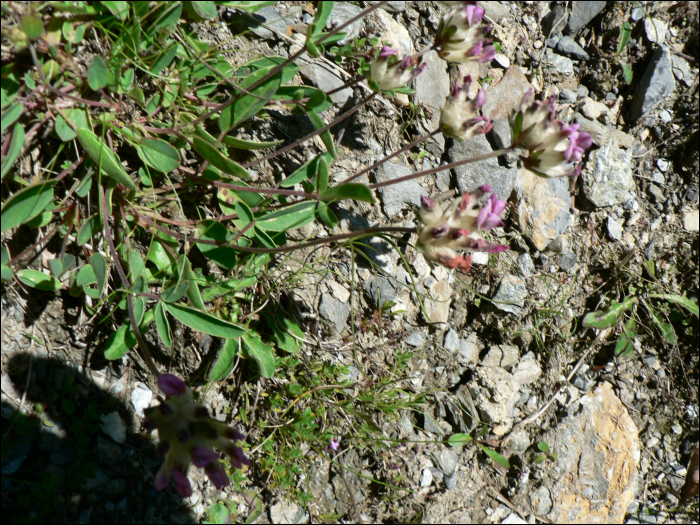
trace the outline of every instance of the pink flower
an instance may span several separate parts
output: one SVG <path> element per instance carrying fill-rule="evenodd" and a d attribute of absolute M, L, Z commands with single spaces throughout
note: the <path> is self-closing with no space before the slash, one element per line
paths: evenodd
<path fill-rule="evenodd" d="M 398 59 L 398 50 L 393 49 L 385 45 L 381 49 L 377 54 L 376 58 L 370 65 L 370 69 L 369 76 L 371 80 L 376 82 L 382 91 L 390 91 L 397 88 L 406 86 L 419 74 L 425 69 L 426 64 L 421 64 L 421 57 L 405 57 L 402 59 Z"/>
<path fill-rule="evenodd" d="M 468 88 L 472 78 L 466 75 L 463 85 L 455 84 L 442 109 L 441 116 L 440 129 L 445 136 L 463 140 L 467 140 L 478 134 L 488 133 L 493 127 L 493 123 L 490 118 L 479 115 L 479 111 L 486 101 L 486 91 L 482 88 L 473 99 L 468 98 Z"/>
<path fill-rule="evenodd" d="M 444 212 L 428 197 L 422 195 L 419 217 L 423 224 L 419 229 L 419 237 L 418 244 L 427 259 L 451 268 L 459 268 L 467 272 L 471 267 L 471 255 L 461 256 L 456 250 L 477 251 L 495 253 L 509 249 L 508 246 L 495 244 L 485 240 L 480 233 L 502 225 L 499 215 L 505 208 L 506 202 L 499 199 L 492 194 L 483 208 L 477 210 L 476 206 L 483 195 L 491 191 L 490 186 L 486 185 L 472 192 L 463 194 L 461 198 L 454 200 Z"/>
<path fill-rule="evenodd" d="M 489 25 L 479 25 L 484 15 L 484 9 L 478 6 L 476 2 L 457 2 L 443 17 L 440 22 L 434 47 L 438 52 L 439 56 L 449 62 L 464 63 L 468 61 L 489 62 L 495 57 L 495 47 L 488 45 L 491 41 L 482 37 L 491 30 Z"/>
<path fill-rule="evenodd" d="M 555 93 L 545 102 L 535 101 L 532 88 L 524 97 L 519 111 L 514 112 L 510 120 L 513 141 L 512 145 L 522 151 L 521 158 L 528 169 L 543 177 L 551 177 L 574 176 L 579 174 L 582 167 L 573 165 L 580 161 L 584 153 L 592 144 L 591 136 L 587 133 L 578 131 L 579 124 L 568 125 L 555 117 Z"/>
<path fill-rule="evenodd" d="M 145 410 L 146 419 L 143 424 L 150 430 L 157 429 L 160 441 L 157 448 L 164 461 L 156 476 L 155 485 L 157 490 L 162 490 L 172 478 L 178 493 L 183 497 L 191 496 L 192 490 L 187 474 L 190 464 L 203 469 L 218 490 L 230 484 L 226 471 L 219 459 L 220 455 L 213 448 L 219 449 L 228 455 L 233 467 L 242 469 L 243 465 L 250 465 L 250 461 L 235 443 L 245 438 L 239 431 L 209 417 L 208 409 L 195 401 L 191 389 L 181 380 L 173 375 L 163 374 L 158 377 L 158 385 L 166 396 L 166 400 L 159 405 Z"/>

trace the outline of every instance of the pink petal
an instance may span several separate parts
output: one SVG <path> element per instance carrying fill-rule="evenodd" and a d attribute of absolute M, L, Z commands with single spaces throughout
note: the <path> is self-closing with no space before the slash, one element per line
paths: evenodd
<path fill-rule="evenodd" d="M 158 376 L 158 385 L 160 390 L 167 396 L 184 394 L 187 390 L 187 385 L 180 379 L 176 376 L 169 374 L 162 374 Z"/>
<path fill-rule="evenodd" d="M 173 479 L 176 489 L 182 498 L 189 498 L 192 494 L 192 488 L 189 479 L 183 474 L 179 470 L 174 470 L 172 474 Z"/>
<path fill-rule="evenodd" d="M 224 487 L 230 485 L 230 481 L 223 465 L 217 461 L 216 463 L 212 463 L 205 468 L 205 472 L 210 480 L 219 491 Z"/>
<path fill-rule="evenodd" d="M 172 471 L 164 466 L 163 465 L 156 475 L 155 482 L 155 486 L 156 490 L 160 491 L 164 489 L 167 485 L 170 479 Z"/>
<path fill-rule="evenodd" d="M 199 447 L 192 452 L 192 462 L 195 466 L 199 468 L 203 468 L 207 466 L 214 461 L 218 461 L 220 455 L 210 449 L 206 447 Z"/>

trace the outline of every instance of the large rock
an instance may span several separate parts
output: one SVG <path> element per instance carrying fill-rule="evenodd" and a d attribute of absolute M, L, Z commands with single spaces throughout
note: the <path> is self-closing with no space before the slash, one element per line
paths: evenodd
<path fill-rule="evenodd" d="M 529 237 L 538 250 L 544 250 L 550 242 L 563 233 L 573 222 L 573 216 L 570 211 L 571 204 L 569 190 L 569 178 L 550 178 L 546 179 L 538 176 L 526 169 L 522 169 L 515 183 L 516 195 L 516 216 L 520 230 Z"/>
<path fill-rule="evenodd" d="M 673 91 L 675 87 L 675 81 L 672 69 L 672 62 L 669 50 L 664 48 L 659 48 L 654 54 L 650 63 L 640 81 L 638 91 L 630 110 L 630 115 L 632 120 L 638 119 L 647 115 L 667 98 Z"/>
<path fill-rule="evenodd" d="M 610 384 L 605 382 L 594 391 L 581 398 L 577 406 L 569 409 L 569 414 L 545 440 L 558 455 L 555 471 L 556 478 L 545 483 L 550 489 L 553 503 L 551 511 L 546 517 L 553 522 L 566 523 L 623 523 L 628 508 L 635 496 L 638 484 L 638 466 L 640 459 L 640 447 L 638 430 L 623 404 L 615 395 Z"/>
<path fill-rule="evenodd" d="M 433 130 L 438 127 L 440 120 L 441 110 L 450 91 L 450 83 L 445 61 L 440 58 L 435 51 L 431 51 L 424 56 L 425 70 L 414 80 L 415 98 L 416 104 L 422 104 L 427 108 L 425 125 L 428 130 Z M 443 149 L 446 141 L 441 133 L 433 136 Z"/>
<path fill-rule="evenodd" d="M 409 209 L 411 205 L 420 206 L 420 196 L 426 193 L 420 185 L 417 178 L 403 182 L 383 187 L 378 189 L 385 214 L 391 219 L 396 218 L 404 209 Z M 383 182 L 409 175 L 414 172 L 409 167 L 388 162 L 379 167 L 377 173 L 377 182 Z"/>
<path fill-rule="evenodd" d="M 591 152 L 588 163 L 582 172 L 584 193 L 588 199 L 597 207 L 611 206 L 627 202 L 632 196 L 630 192 L 633 187 L 632 162 L 631 154 L 620 149 L 616 141 L 611 139 L 601 148 Z"/>

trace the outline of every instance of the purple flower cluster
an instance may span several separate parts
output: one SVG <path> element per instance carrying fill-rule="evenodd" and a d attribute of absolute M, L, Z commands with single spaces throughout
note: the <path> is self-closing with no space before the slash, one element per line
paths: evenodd
<path fill-rule="evenodd" d="M 495 56 L 495 48 L 490 44 L 491 40 L 483 37 L 491 30 L 490 26 L 481 24 L 484 13 L 484 9 L 478 6 L 476 2 L 453 2 L 454 6 L 441 19 L 437 32 L 435 47 L 440 57 L 449 62 L 458 63 L 464 63 L 469 61 L 490 62 Z"/>
<path fill-rule="evenodd" d="M 465 76 L 463 85 L 456 83 L 453 87 L 451 93 L 447 98 L 441 113 L 440 129 L 445 136 L 463 140 L 467 140 L 478 134 L 488 133 L 493 127 L 493 123 L 490 118 L 479 115 L 479 111 L 486 101 L 486 89 L 481 89 L 473 100 L 468 97 L 469 86 L 472 81 L 470 76 Z"/>
<path fill-rule="evenodd" d="M 549 177 L 576 176 L 580 173 L 581 165 L 573 165 L 580 161 L 584 153 L 592 144 L 591 136 L 587 133 L 579 131 L 579 124 L 568 125 L 555 117 L 555 93 L 546 101 L 535 101 L 532 88 L 525 96 L 518 111 L 513 113 L 510 122 L 513 142 L 512 146 L 519 148 L 524 153 L 520 156 L 526 167 L 540 176 Z"/>
<path fill-rule="evenodd" d="M 490 186 L 485 185 L 470 193 L 466 193 L 453 201 L 446 211 L 442 211 L 433 200 L 426 196 L 422 196 L 419 217 L 423 224 L 419 229 L 419 239 L 418 243 L 427 259 L 450 268 L 459 268 L 469 272 L 472 257 L 459 255 L 457 249 L 494 253 L 508 250 L 508 246 L 490 243 L 483 238 L 481 233 L 503 225 L 500 216 L 507 204 L 493 193 L 482 208 L 476 209 L 478 202 L 484 194 L 492 191 Z"/>
<path fill-rule="evenodd" d="M 375 59 L 370 65 L 369 77 L 378 84 L 381 91 L 388 91 L 406 86 L 419 74 L 425 69 L 426 64 L 421 64 L 421 57 L 404 57 L 402 60 L 397 58 L 398 51 L 385 45 L 379 51 Z"/>
<path fill-rule="evenodd" d="M 159 405 L 145 410 L 145 427 L 150 430 L 157 429 L 160 441 L 157 449 L 164 461 L 156 476 L 155 485 L 157 490 L 162 490 L 172 478 L 179 494 L 183 497 L 191 497 L 192 489 L 187 474 L 190 464 L 203 469 L 216 488 L 220 489 L 230 484 L 229 478 L 217 452 L 212 449 L 217 448 L 229 456 L 232 466 L 240 469 L 245 465 L 250 467 L 250 461 L 235 442 L 243 441 L 244 437 L 239 431 L 209 417 L 209 413 L 206 407 L 194 401 L 192 390 L 178 377 L 168 374 L 161 374 L 158 378 L 158 386 L 166 396 L 166 400 Z"/>

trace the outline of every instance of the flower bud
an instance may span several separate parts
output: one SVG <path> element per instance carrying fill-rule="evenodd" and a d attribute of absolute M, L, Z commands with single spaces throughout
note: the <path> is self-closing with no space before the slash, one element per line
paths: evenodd
<path fill-rule="evenodd" d="M 398 50 L 393 49 L 385 45 L 377 54 L 376 58 L 370 65 L 369 77 L 378 84 L 382 91 L 388 91 L 406 86 L 419 74 L 425 69 L 426 64 L 421 64 L 421 57 L 405 57 L 402 59 L 398 59 Z"/>
<path fill-rule="evenodd" d="M 556 95 L 554 94 L 545 102 L 535 101 L 532 88 L 524 97 L 519 111 L 514 112 L 510 120 L 513 141 L 512 146 L 519 148 L 522 152 L 521 157 L 526 167 L 538 175 L 546 177 L 576 176 L 582 167 L 573 164 L 580 161 L 584 153 L 592 144 L 591 136 L 587 133 L 578 131 L 579 124 L 569 125 L 555 118 L 555 103 Z"/>
<path fill-rule="evenodd" d="M 469 61 L 490 62 L 495 56 L 495 48 L 489 44 L 492 40 L 483 38 L 490 30 L 490 26 L 481 24 L 480 23 L 484 15 L 484 9 L 478 6 L 476 2 L 460 2 L 449 10 L 441 19 L 437 32 L 435 47 L 440 57 L 449 62 L 460 63 L 465 63 Z"/>
<path fill-rule="evenodd" d="M 487 133 L 494 127 L 491 118 L 479 116 L 479 111 L 486 101 L 486 91 L 482 88 L 474 99 L 469 99 L 467 95 L 471 77 L 465 76 L 463 85 L 455 84 L 443 107 L 441 114 L 440 129 L 445 136 L 463 140 L 467 140 L 478 134 Z"/>

